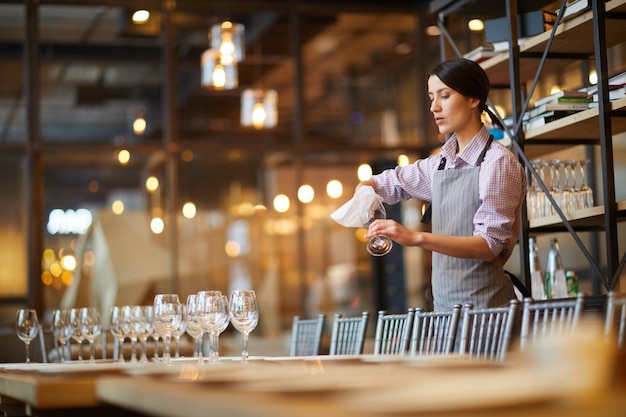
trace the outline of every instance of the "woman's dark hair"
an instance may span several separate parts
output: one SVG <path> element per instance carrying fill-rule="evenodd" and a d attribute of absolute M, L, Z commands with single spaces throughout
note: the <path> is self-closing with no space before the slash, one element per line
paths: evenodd
<path fill-rule="evenodd" d="M 487 100 L 490 89 L 490 82 L 488 76 L 479 64 L 471 60 L 461 58 L 444 61 L 440 63 L 430 72 L 429 76 L 437 76 L 444 84 L 463 95 L 467 97 L 475 98 L 480 101 L 480 110 L 487 112 L 494 123 L 499 124 L 497 117 L 488 109 Z"/>

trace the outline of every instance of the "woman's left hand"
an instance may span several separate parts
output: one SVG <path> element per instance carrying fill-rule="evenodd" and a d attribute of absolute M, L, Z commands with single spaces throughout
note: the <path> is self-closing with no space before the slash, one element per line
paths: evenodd
<path fill-rule="evenodd" d="M 378 235 L 384 235 L 388 237 L 399 244 L 406 246 L 416 246 L 416 237 L 420 232 L 413 231 L 400 224 L 394 220 L 388 219 L 377 219 L 369 226 L 367 234 L 363 237 L 368 238 Z"/>

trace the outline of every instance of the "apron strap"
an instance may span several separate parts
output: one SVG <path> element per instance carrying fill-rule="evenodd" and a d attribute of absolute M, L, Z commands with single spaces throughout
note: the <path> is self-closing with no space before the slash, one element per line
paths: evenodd
<path fill-rule="evenodd" d="M 422 217 L 421 222 L 421 223 L 425 224 L 429 224 L 431 220 L 432 214 L 432 205 L 433 204 L 429 203 Z M 443 170 L 445 166 L 447 161 L 445 156 L 442 156 L 438 167 L 437 170 Z"/>
<path fill-rule="evenodd" d="M 493 135 L 490 135 L 488 140 L 479 157 L 476 166 L 480 167 L 483 161 L 487 151 L 491 144 L 494 139 Z M 422 215 L 421 223 L 425 224 L 429 224 L 431 220 L 432 214 L 432 207 L 430 202 L 425 211 L 423 217 Z M 443 170 L 446 164 L 446 158 L 442 157 L 438 166 L 437 170 Z"/>

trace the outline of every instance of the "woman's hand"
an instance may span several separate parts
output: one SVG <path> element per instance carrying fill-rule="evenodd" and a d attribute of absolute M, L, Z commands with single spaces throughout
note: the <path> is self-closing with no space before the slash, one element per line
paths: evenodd
<path fill-rule="evenodd" d="M 376 219 L 369 227 L 367 233 L 364 237 L 368 239 L 371 237 L 378 235 L 384 235 L 398 243 L 405 246 L 417 246 L 417 237 L 420 232 L 413 231 L 400 224 L 394 220 L 388 219 Z"/>
<path fill-rule="evenodd" d="M 377 235 L 385 235 L 394 241 L 404 246 L 417 246 L 424 249 L 460 258 L 482 259 L 491 262 L 495 259 L 496 255 L 492 253 L 484 238 L 477 236 L 446 236 L 425 232 L 411 230 L 403 226 L 394 220 L 388 219 L 377 219 L 369 226 L 368 231 L 364 237 L 368 239 Z"/>

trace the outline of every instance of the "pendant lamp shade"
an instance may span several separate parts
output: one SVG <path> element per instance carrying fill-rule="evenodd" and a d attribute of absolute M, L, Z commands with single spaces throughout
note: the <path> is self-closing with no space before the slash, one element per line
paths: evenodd
<path fill-rule="evenodd" d="M 201 61 L 201 85 L 204 87 L 214 88 L 218 90 L 223 90 L 234 89 L 238 87 L 238 76 L 236 63 L 228 64 L 224 64 L 220 62 L 219 55 L 214 49 L 208 49 L 203 53 Z"/>
<path fill-rule="evenodd" d="M 252 127 L 256 129 L 264 129 L 276 127 L 277 123 L 277 94 L 276 90 L 247 89 L 243 91 L 241 99 L 241 125 L 245 127 Z"/>
<path fill-rule="evenodd" d="M 243 24 L 237 24 L 229 21 L 225 21 L 220 24 L 213 25 L 211 29 L 211 48 L 218 53 L 221 64 L 226 65 L 231 65 L 242 61 L 245 55 L 244 46 L 244 34 L 245 32 Z"/>

